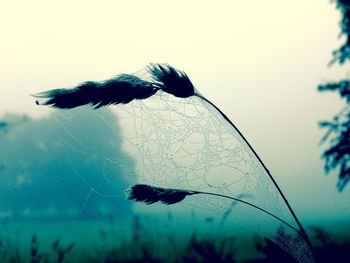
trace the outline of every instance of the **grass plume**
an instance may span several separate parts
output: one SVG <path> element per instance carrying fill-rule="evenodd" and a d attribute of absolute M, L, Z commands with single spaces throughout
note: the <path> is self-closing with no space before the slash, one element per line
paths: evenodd
<path fill-rule="evenodd" d="M 169 205 L 173 204 L 178 203 L 185 199 L 185 197 L 189 195 L 198 194 L 198 192 L 184 190 L 174 189 L 161 188 L 143 184 L 137 184 L 126 190 L 127 199 L 131 200 L 135 200 L 137 202 L 143 202 L 147 204 L 151 204 L 159 202 Z"/>
<path fill-rule="evenodd" d="M 37 105 L 48 105 L 62 109 L 70 109 L 85 105 L 93 106 L 95 109 L 104 106 L 115 104 L 127 104 L 134 100 L 141 100 L 149 98 L 159 90 L 169 93 L 177 97 L 186 98 L 196 94 L 193 85 L 187 75 L 183 72 L 178 70 L 167 64 L 151 64 L 146 68 L 151 77 L 152 81 L 148 81 L 131 74 L 121 74 L 115 77 L 102 82 L 87 81 L 73 88 L 67 89 L 64 88 L 45 91 L 32 96 L 40 99 L 35 101 Z M 42 102 L 39 100 L 45 100 Z"/>
<path fill-rule="evenodd" d="M 45 91 L 33 96 L 42 99 L 47 99 L 44 102 L 36 101 L 37 105 L 50 105 L 57 108 L 64 109 L 70 109 L 85 105 L 89 105 L 98 108 L 113 104 L 126 104 L 135 99 L 145 99 L 155 94 L 159 88 L 151 83 L 129 74 L 121 74 L 121 75 L 103 82 L 95 82 L 91 81 L 85 82 L 72 89 L 56 89 Z"/>
<path fill-rule="evenodd" d="M 144 184 L 136 184 L 131 187 L 125 191 L 127 200 L 133 200 L 137 202 L 142 202 L 148 204 L 153 204 L 159 202 L 168 205 L 176 204 L 184 200 L 188 195 L 202 194 L 216 196 L 226 198 L 242 203 L 259 210 L 273 217 L 284 224 L 296 231 L 300 236 L 304 238 L 303 233 L 279 217 L 271 213 L 264 209 L 242 199 L 234 197 L 221 194 L 201 191 L 197 191 L 181 189 L 177 189 L 156 187 Z"/>

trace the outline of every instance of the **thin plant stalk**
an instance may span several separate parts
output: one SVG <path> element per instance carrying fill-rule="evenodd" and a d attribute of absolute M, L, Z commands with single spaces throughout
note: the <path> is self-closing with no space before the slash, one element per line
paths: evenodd
<path fill-rule="evenodd" d="M 282 198 L 286 204 L 288 208 L 296 222 L 300 230 L 299 232 L 296 228 L 295 228 L 283 220 L 270 213 L 269 212 L 254 205 L 241 200 L 240 201 L 245 203 L 269 214 L 280 221 L 281 221 L 285 223 L 293 229 L 297 231 L 304 239 L 310 248 L 313 253 L 314 253 L 314 249 L 310 240 L 306 232 L 290 205 L 287 199 L 278 185 L 265 165 L 259 156 L 240 131 L 226 115 L 213 103 L 205 97 L 197 92 L 196 92 L 195 96 L 201 99 L 209 104 L 215 108 L 221 115 L 234 129 L 241 137 L 248 146 L 264 169 L 272 181 L 274 185 L 277 189 Z M 216 194 L 214 195 L 218 195 L 220 194 Z"/>
<path fill-rule="evenodd" d="M 301 236 L 303 237 L 303 234 L 297 229 L 284 220 L 277 216 L 271 213 L 266 210 L 251 203 L 231 196 L 215 193 L 210 192 L 194 191 L 190 190 L 195 194 L 203 194 L 221 197 L 230 199 L 247 205 L 257 209 L 273 217 L 281 222 L 285 224 L 294 230 Z"/>

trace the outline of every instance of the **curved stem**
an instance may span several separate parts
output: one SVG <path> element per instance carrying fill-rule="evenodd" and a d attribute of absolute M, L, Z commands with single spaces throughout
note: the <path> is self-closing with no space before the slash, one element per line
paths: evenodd
<path fill-rule="evenodd" d="M 249 202 L 242 200 L 238 198 L 233 197 L 221 194 L 213 193 L 209 192 L 195 191 L 191 190 L 191 192 L 194 194 L 203 194 L 221 197 L 226 198 L 240 202 L 257 209 L 273 217 L 283 223 L 287 225 L 294 230 L 302 237 L 303 237 L 303 234 L 297 229 L 291 225 L 287 222 L 275 215 L 262 208 L 259 207 Z"/>
<path fill-rule="evenodd" d="M 261 165 L 268 175 L 277 189 L 282 198 L 286 204 L 288 208 L 296 222 L 300 230 L 301 231 L 296 231 L 301 234 L 313 253 L 314 253 L 314 250 L 311 242 L 307 234 L 290 205 L 280 188 L 272 176 L 267 168 L 253 148 L 239 130 L 232 122 L 216 105 L 200 94 L 199 93 L 195 93 L 194 97 L 195 96 L 201 99 L 209 104 L 217 110 L 221 115 L 234 129 L 241 137 L 248 146 L 258 160 Z M 266 211 L 264 212 L 266 212 L 276 218 L 276 216 L 275 216 L 270 213 Z M 288 224 L 287 224 L 295 230 L 297 230 L 295 228 Z M 259 207 L 254 207 L 257 208 Z"/>

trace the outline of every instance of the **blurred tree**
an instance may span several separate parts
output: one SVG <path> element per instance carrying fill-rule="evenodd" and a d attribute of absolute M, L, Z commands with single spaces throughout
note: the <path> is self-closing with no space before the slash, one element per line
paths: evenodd
<path fill-rule="evenodd" d="M 319 91 L 334 91 L 339 93 L 340 97 L 345 100 L 345 105 L 338 114 L 335 115 L 332 120 L 320 122 L 320 127 L 328 129 L 321 141 L 322 143 L 326 141 L 329 143 L 329 147 L 325 151 L 322 156 L 325 161 L 325 171 L 328 172 L 335 169 L 339 169 L 339 178 L 337 186 L 339 191 L 342 191 L 345 186 L 350 179 L 350 79 L 344 79 L 338 82 L 331 82 L 319 85 Z M 342 65 L 350 62 L 350 0 L 332 0 L 336 2 L 336 5 L 341 14 L 340 29 L 341 27 L 341 34 L 345 39 L 344 44 L 339 48 L 333 52 L 333 58 L 329 65 L 331 65 L 337 62 Z"/>

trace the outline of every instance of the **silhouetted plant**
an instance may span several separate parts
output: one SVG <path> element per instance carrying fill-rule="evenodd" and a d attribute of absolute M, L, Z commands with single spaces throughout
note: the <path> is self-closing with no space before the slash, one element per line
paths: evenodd
<path fill-rule="evenodd" d="M 315 242 L 315 247 L 318 257 L 318 262 L 321 263 L 336 262 L 340 262 L 338 263 L 344 262 L 344 263 L 349 261 L 349 257 L 350 245 L 349 243 L 344 243 L 335 242 L 332 238 L 330 234 L 329 234 L 323 229 L 319 227 L 311 227 L 312 231 L 314 232 Z"/>
<path fill-rule="evenodd" d="M 59 239 L 57 239 L 53 242 L 51 247 L 56 256 L 54 261 L 50 260 L 50 257 L 48 253 L 41 253 L 40 250 L 40 244 L 36 235 L 34 234 L 33 234 L 31 239 L 30 256 L 30 263 L 63 263 L 67 261 L 64 261 L 66 255 L 71 252 L 75 245 L 76 244 L 72 242 L 65 247 L 61 245 Z"/>
<path fill-rule="evenodd" d="M 271 213 L 264 209 L 249 202 L 236 197 L 215 193 L 182 189 L 176 189 L 156 187 L 148 185 L 142 184 L 136 184 L 131 187 L 125 191 L 127 199 L 131 200 L 135 200 L 137 202 L 142 202 L 148 204 L 153 204 L 159 202 L 168 205 L 176 204 L 184 200 L 188 196 L 201 194 L 208 195 L 216 196 L 225 198 L 230 199 L 236 202 L 242 203 L 258 210 L 271 216 L 292 229 L 298 233 L 303 239 L 307 239 L 309 237 L 305 237 L 303 232 L 300 231 L 281 218 Z M 241 198 L 246 195 L 240 195 Z"/>
<path fill-rule="evenodd" d="M 264 257 L 260 259 L 255 259 L 247 261 L 246 263 L 277 263 L 281 262 L 286 263 L 296 263 L 297 261 L 293 258 L 286 252 L 281 249 L 277 245 L 266 238 L 265 237 L 263 241 L 258 241 L 255 243 L 255 247 L 257 251 L 261 253 Z"/>
<path fill-rule="evenodd" d="M 337 186 L 339 191 L 342 191 L 347 183 L 350 179 L 350 80 L 346 79 L 337 82 L 330 82 L 318 86 L 319 91 L 329 91 L 338 92 L 340 97 L 344 99 L 346 104 L 344 108 L 336 115 L 335 115 L 331 121 L 324 121 L 320 122 L 320 127 L 328 129 L 321 142 L 327 141 L 330 145 L 325 151 L 322 156 L 325 160 L 325 169 L 326 173 L 335 169 L 339 169 L 339 178 Z M 338 49 L 333 52 L 333 59 L 329 64 L 334 64 L 337 60 L 340 64 L 344 64 L 347 59 L 350 63 L 350 4 L 348 0 L 337 0 L 336 3 L 337 7 L 341 13 L 341 20 L 340 25 L 341 29 L 341 33 L 345 38 L 345 43 Z"/>
<path fill-rule="evenodd" d="M 128 74 L 121 74 L 114 78 L 101 82 L 96 82 L 88 81 L 72 89 L 58 89 L 50 90 L 40 93 L 34 96 L 45 101 L 35 101 L 39 105 L 49 105 L 57 108 L 66 109 L 70 109 L 84 105 L 89 105 L 95 108 L 115 104 L 126 104 L 134 100 L 144 100 L 150 98 L 159 91 L 162 91 L 174 95 L 175 97 L 182 98 L 196 97 L 215 109 L 221 116 L 225 122 L 230 125 L 260 165 L 265 174 L 269 177 L 279 195 L 283 200 L 291 215 L 294 219 L 299 228 L 297 229 L 271 213 L 254 205 L 241 200 L 232 199 L 247 204 L 260 210 L 270 215 L 283 223 L 288 225 L 303 237 L 303 238 L 312 251 L 312 245 L 303 227 L 291 207 L 287 199 L 267 168 L 253 148 L 234 124 L 217 106 L 208 99 L 199 93 L 195 88 L 185 72 L 178 70 L 167 64 L 152 64 L 146 68 L 149 75 L 149 79 L 142 79 L 137 76 Z M 185 193 L 178 190 L 174 193 L 167 192 L 159 201 L 168 204 L 179 202 L 187 196 L 193 194 L 189 192 Z M 153 203 L 152 198 L 144 197 L 143 202 Z"/>
<path fill-rule="evenodd" d="M 52 247 L 53 250 L 56 254 L 56 261 L 57 263 L 61 263 L 64 262 L 64 259 L 67 254 L 70 253 L 75 246 L 75 242 L 74 244 L 73 242 L 69 244 L 65 247 L 63 247 L 60 243 L 59 239 L 57 239 L 53 242 Z"/>
<path fill-rule="evenodd" d="M 195 234 L 193 234 L 190 240 L 187 248 L 184 254 L 185 254 L 183 258 L 178 260 L 179 263 L 190 263 L 195 262 L 210 263 L 214 262 L 223 263 L 236 263 L 235 255 L 233 250 L 226 251 L 225 248 L 226 243 L 230 240 L 226 239 L 221 240 L 217 246 L 211 241 L 207 240 L 198 240 Z"/>
<path fill-rule="evenodd" d="M 164 236 L 168 242 L 163 242 L 159 243 L 159 237 L 154 237 L 153 228 L 147 229 L 143 226 L 148 223 L 139 220 L 137 224 L 141 227 L 136 231 L 143 231 L 137 234 L 143 239 L 134 244 L 133 238 L 123 240 L 122 242 L 111 247 L 103 246 L 103 251 L 96 249 L 95 246 L 83 248 L 81 243 L 79 247 L 84 250 L 74 250 L 76 254 L 73 261 L 69 261 L 65 258 L 60 260 L 55 251 L 64 250 L 68 250 L 72 253 L 72 244 L 67 246 L 62 246 L 60 240 L 56 239 L 51 245 L 51 251 L 43 251 L 40 245 L 37 236 L 33 235 L 30 241 L 30 249 L 34 247 L 33 254 L 29 253 L 21 254 L 18 245 L 5 238 L 0 237 L 0 263 L 26 263 L 30 262 L 45 263 L 71 262 L 77 263 L 81 262 L 88 263 L 156 263 L 164 262 L 175 263 L 235 263 L 238 259 L 237 254 L 241 241 L 239 237 L 227 236 L 210 236 L 199 237 L 194 231 L 191 237 L 180 244 L 179 242 L 174 242 L 173 236 Z M 350 243 L 348 239 L 344 241 L 335 241 L 332 236 L 323 229 L 319 227 L 312 227 L 310 233 L 315 245 L 315 250 L 319 256 L 317 262 L 322 263 L 336 262 L 343 263 L 348 262 L 348 256 L 350 249 Z M 252 246 L 248 251 L 250 260 L 242 259 L 238 262 L 247 263 L 291 263 L 296 261 L 293 258 L 274 243 L 267 239 L 256 238 L 254 243 L 256 252 Z M 281 229 L 277 231 L 276 235 L 286 235 Z M 32 261 L 34 255 L 39 261 Z M 106 231 L 107 236 L 112 234 Z M 41 255 L 40 259 L 37 255 Z"/>
<path fill-rule="evenodd" d="M 40 253 L 39 252 L 39 243 L 36 235 L 34 234 L 33 233 L 31 241 L 30 258 L 30 262 L 33 263 L 40 263 L 42 261 L 43 257 L 44 256 Z"/>
<path fill-rule="evenodd" d="M 318 244 L 318 246 L 323 247 L 329 245 L 331 243 L 332 243 L 330 235 L 322 228 L 320 227 L 311 227 L 311 230 L 314 232 L 313 235 L 315 239 Z"/>
<path fill-rule="evenodd" d="M 337 61 L 341 64 L 342 64 L 348 60 L 350 61 L 350 2 L 347 0 L 332 0 L 332 2 L 336 2 L 336 5 L 338 9 L 341 13 L 341 19 L 340 23 L 341 33 L 345 39 L 344 44 L 338 49 L 333 52 L 334 59 L 330 62 L 333 63 Z"/>
<path fill-rule="evenodd" d="M 16 263 L 23 262 L 23 258 L 19 250 L 19 248 L 17 244 L 12 243 L 10 239 L 0 236 L 0 262 L 4 262 L 5 263 L 9 262 L 12 263 Z"/>

